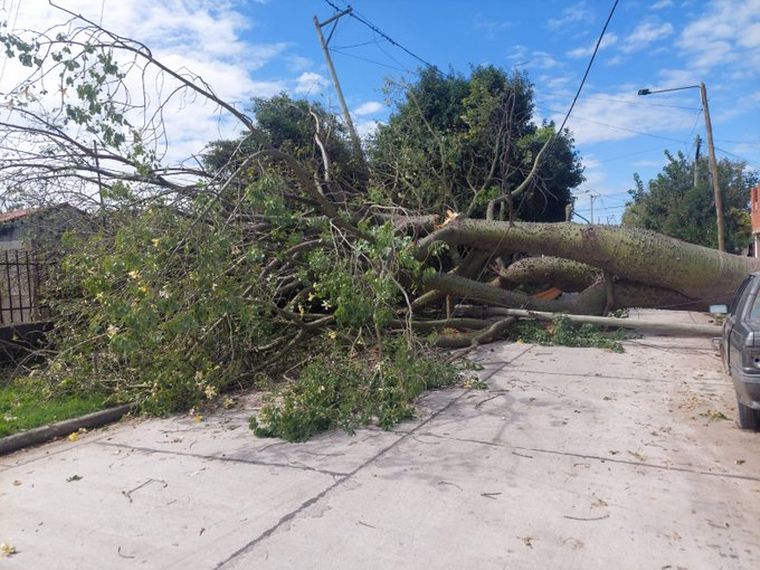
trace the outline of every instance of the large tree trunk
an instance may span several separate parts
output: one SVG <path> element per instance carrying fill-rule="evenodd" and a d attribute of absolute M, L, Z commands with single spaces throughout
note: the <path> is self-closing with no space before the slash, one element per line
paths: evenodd
<path fill-rule="evenodd" d="M 483 283 L 448 274 L 435 276 L 428 281 L 429 287 L 447 294 L 476 299 L 488 304 L 510 307 L 528 307 L 540 310 L 595 314 L 615 308 L 630 307 L 668 307 L 690 309 L 705 309 L 709 304 L 728 302 L 744 277 L 749 273 L 760 269 L 760 261 L 717 251 L 644 230 L 612 226 L 594 226 L 565 223 L 514 223 L 463 218 L 456 218 L 419 242 L 422 256 L 434 242 L 444 242 L 451 246 L 467 246 L 496 256 L 518 252 L 562 258 L 598 268 L 606 278 L 607 286 L 602 282 L 592 284 L 575 297 L 548 301 L 533 298 L 515 291 L 504 291 Z M 566 273 L 566 262 L 556 261 L 555 274 L 550 269 L 551 261 L 536 262 L 536 277 Z M 522 271 L 520 279 L 525 282 L 537 280 Z"/>

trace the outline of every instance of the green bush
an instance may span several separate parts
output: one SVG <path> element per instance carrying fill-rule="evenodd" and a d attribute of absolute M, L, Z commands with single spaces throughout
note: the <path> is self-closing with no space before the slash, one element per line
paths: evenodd
<path fill-rule="evenodd" d="M 272 394 L 257 416 L 250 418 L 250 425 L 256 435 L 264 437 L 280 437 L 289 441 L 303 441 L 317 433 L 337 426 L 351 432 L 357 427 L 374 423 L 385 430 L 413 415 L 415 398 L 423 391 L 453 385 L 460 375 L 455 367 L 409 346 L 404 341 L 385 342 L 382 355 L 374 359 L 366 359 L 337 348 L 332 354 L 318 357 L 302 370 L 298 380 L 277 393 Z"/>
<path fill-rule="evenodd" d="M 563 316 L 559 316 L 548 325 L 533 321 L 521 321 L 510 334 L 511 340 L 518 340 L 522 342 L 546 345 L 555 345 L 575 347 L 593 347 L 607 349 L 619 353 L 625 351 L 620 341 L 625 336 L 621 329 L 613 332 L 604 332 L 594 325 L 589 324 L 575 325 Z"/>

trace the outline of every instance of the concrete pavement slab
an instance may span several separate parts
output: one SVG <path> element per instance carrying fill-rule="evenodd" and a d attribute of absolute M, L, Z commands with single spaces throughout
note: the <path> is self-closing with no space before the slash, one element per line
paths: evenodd
<path fill-rule="evenodd" d="M 318 435 L 306 442 L 295 445 L 280 440 L 254 437 L 248 425 L 248 418 L 253 411 L 246 409 L 220 412 L 197 423 L 190 415 L 160 420 L 135 421 L 124 424 L 102 439 L 101 443 L 166 453 L 245 460 L 250 462 L 273 465 L 289 466 L 328 471 L 339 474 L 349 473 L 399 438 L 397 433 L 374 429 L 359 430 L 354 436 L 338 430 Z M 429 391 L 418 401 L 416 418 L 398 426 L 398 431 L 403 432 L 424 421 L 460 395 L 464 390 Z"/>
<path fill-rule="evenodd" d="M 0 561 L 1 568 L 154 568 L 382 568 L 652 568 L 727 569 L 757 567 L 760 558 L 760 435 L 739 430 L 734 424 L 733 391 L 708 340 L 647 336 L 626 342 L 626 353 L 502 343 L 480 348 L 473 354 L 485 367 L 479 372 L 489 386 L 486 390 L 441 390 L 423 395 L 418 419 L 401 424 L 390 433 L 375 429 L 359 430 L 355 437 L 336 430 L 302 445 L 253 437 L 246 424 L 256 400 L 195 423 L 190 417 L 132 422 L 82 435 L 77 443 L 63 441 L 3 458 L 6 469 L 0 471 L 0 542 L 11 542 L 20 553 Z"/>
<path fill-rule="evenodd" d="M 248 537 L 263 532 L 283 516 L 340 480 L 334 476 L 301 469 L 266 466 L 177 455 L 166 455 L 93 443 L 3 471 L 0 495 L 0 537 L 11 542 L 19 553 L 2 561 L 2 568 L 124 568 L 139 565 L 150 568 L 209 568 L 248 541 Z"/>
<path fill-rule="evenodd" d="M 533 453 L 516 454 L 503 447 L 421 435 L 407 439 L 337 489 L 261 542 L 228 562 L 223 568 L 321 568 L 328 558 L 332 568 L 535 568 L 551 566 L 563 568 L 743 568 L 758 565 L 760 528 L 744 501 L 757 501 L 758 482 L 709 478 L 690 473 L 648 469 L 630 465 L 584 461 L 576 457 Z"/>

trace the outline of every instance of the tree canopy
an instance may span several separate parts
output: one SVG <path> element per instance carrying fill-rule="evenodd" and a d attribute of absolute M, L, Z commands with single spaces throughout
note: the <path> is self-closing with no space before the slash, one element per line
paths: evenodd
<path fill-rule="evenodd" d="M 387 91 L 394 98 L 395 110 L 386 125 L 380 125 L 371 144 L 370 155 L 376 182 L 394 202 L 416 210 L 440 210 L 442 205 L 470 215 L 483 214 L 488 201 L 515 189 L 526 177 L 539 150 L 556 129 L 552 121 L 538 125 L 534 120 L 533 86 L 524 72 L 510 73 L 491 65 L 474 67 L 468 76 L 452 73 L 446 75 L 431 69 L 421 72 L 419 80 L 412 85 L 390 86 Z M 542 159 L 537 174 L 528 189 L 514 205 L 517 216 L 526 220 L 559 221 L 565 218 L 565 207 L 570 201 L 570 191 L 583 181 L 582 168 L 570 134 L 566 131 L 557 136 Z"/>
<path fill-rule="evenodd" d="M 650 229 L 688 242 L 713 248 L 717 246 L 717 227 L 714 197 L 707 158 L 700 158 L 697 162 L 689 160 L 680 150 L 676 155 L 666 151 L 668 162 L 657 176 L 645 185 L 638 174 L 634 174 L 635 188 L 629 191 L 632 200 L 627 206 L 622 221 L 623 225 Z M 723 159 L 718 162 L 719 178 L 723 201 L 727 251 L 737 253 L 748 245 L 751 232 L 749 213 L 749 202 L 750 190 L 758 181 L 758 174 L 748 169 L 745 162 Z"/>
<path fill-rule="evenodd" d="M 293 99 L 285 92 L 270 98 L 254 98 L 248 111 L 255 117 L 257 130 L 244 132 L 239 138 L 232 140 L 220 140 L 212 142 L 203 158 L 205 168 L 218 173 L 224 170 L 230 176 L 244 160 L 254 152 L 267 148 L 274 148 L 286 153 L 302 163 L 322 180 L 338 181 L 345 187 L 352 187 L 363 184 L 366 176 L 348 141 L 345 128 L 335 115 L 326 110 L 320 103 L 301 99 Z"/>

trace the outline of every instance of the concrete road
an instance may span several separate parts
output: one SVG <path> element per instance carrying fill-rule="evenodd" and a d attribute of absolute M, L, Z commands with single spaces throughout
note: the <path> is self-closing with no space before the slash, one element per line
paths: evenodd
<path fill-rule="evenodd" d="M 626 352 L 505 344 L 483 348 L 477 355 L 488 390 L 450 390 L 428 393 L 420 403 L 420 417 L 390 432 L 368 429 L 351 436 L 335 431 L 301 445 L 254 438 L 245 423 L 251 408 L 234 409 L 195 423 L 192 418 L 124 422 L 107 429 L 0 458 L 0 542 L 12 543 L 18 554 L 0 560 L 0 568 L 76 568 L 597 568 L 716 569 L 757 568 L 760 564 L 760 435 L 740 431 L 735 425 L 734 393 L 709 340 L 647 337 L 626 343 Z M 658 318 L 696 318 L 687 314 L 661 313 Z"/>

